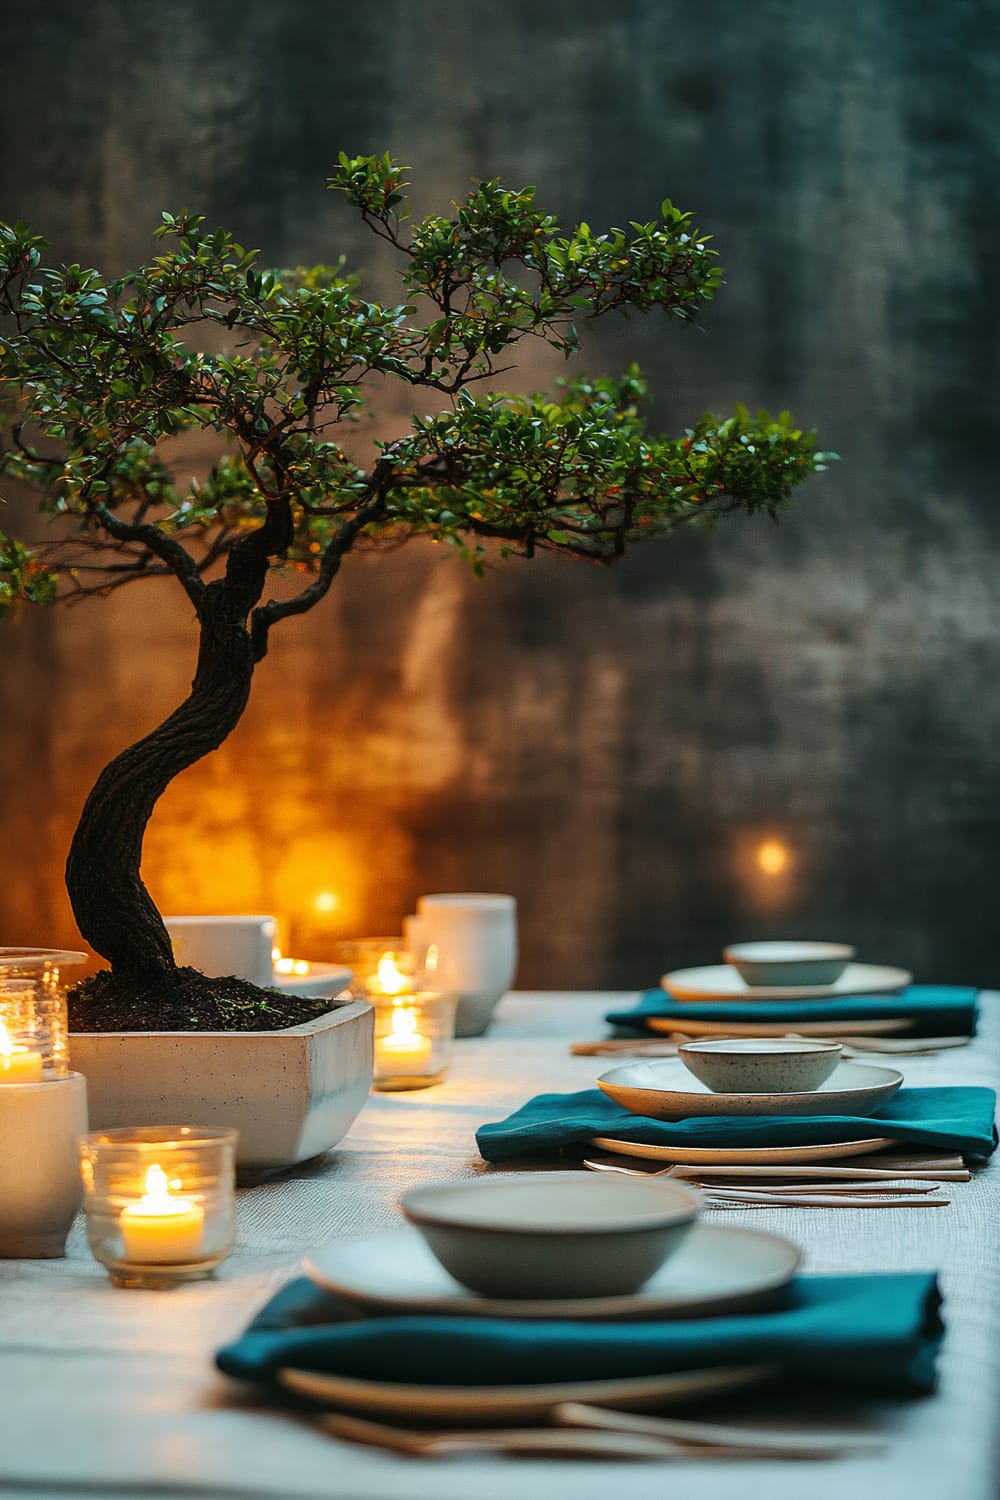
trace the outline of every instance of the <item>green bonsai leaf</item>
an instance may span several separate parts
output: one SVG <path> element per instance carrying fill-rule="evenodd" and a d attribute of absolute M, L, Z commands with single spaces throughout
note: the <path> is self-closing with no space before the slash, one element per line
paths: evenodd
<path fill-rule="evenodd" d="M 56 573 L 37 561 L 29 548 L 0 532 L 0 616 L 10 613 L 17 614 L 24 603 L 50 603 L 55 597 L 58 581 Z"/>

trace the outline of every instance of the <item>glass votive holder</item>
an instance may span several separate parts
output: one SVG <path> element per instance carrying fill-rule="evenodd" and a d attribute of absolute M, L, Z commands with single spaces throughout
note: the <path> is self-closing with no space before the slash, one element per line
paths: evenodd
<path fill-rule="evenodd" d="M 394 996 L 367 995 L 375 1010 L 373 1086 L 378 1091 L 397 1091 L 424 1088 L 439 1082 L 449 1067 L 454 1032 L 457 997 L 454 993 L 418 991 L 409 994 Z"/>
<path fill-rule="evenodd" d="M 66 1077 L 69 1073 L 67 1007 L 63 967 L 87 961 L 85 953 L 65 950 L 0 947 L 0 1083 L 37 1083 Z"/>
<path fill-rule="evenodd" d="M 352 970 L 353 976 L 350 988 L 356 998 L 369 1000 L 374 1003 L 379 999 L 411 994 L 415 986 L 413 981 L 415 969 L 414 957 L 404 937 L 384 937 L 362 938 L 340 942 L 335 947 L 335 958 Z"/>
<path fill-rule="evenodd" d="M 229 1254 L 235 1241 L 235 1161 L 238 1132 L 232 1129 L 165 1126 L 109 1129 L 84 1135 L 79 1142 L 88 1243 L 95 1258 L 105 1266 L 112 1282 L 121 1287 L 159 1289 L 208 1277 Z"/>

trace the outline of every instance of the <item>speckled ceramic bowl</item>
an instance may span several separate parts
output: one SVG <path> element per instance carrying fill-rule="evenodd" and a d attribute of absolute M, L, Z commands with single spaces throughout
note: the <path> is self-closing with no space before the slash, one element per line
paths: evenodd
<path fill-rule="evenodd" d="M 830 1040 L 775 1038 L 731 1038 L 696 1041 L 679 1045 L 677 1054 L 691 1073 L 714 1092 L 733 1094 L 799 1093 L 816 1089 L 833 1073 L 840 1060 L 842 1045 Z"/>
<path fill-rule="evenodd" d="M 636 1291 L 679 1245 L 700 1212 L 701 1196 L 686 1183 L 664 1178 L 592 1175 L 575 1171 L 474 1179 L 426 1186 L 409 1191 L 400 1202 L 404 1215 L 420 1232 L 435 1257 L 458 1282 L 488 1297 L 557 1299 L 625 1295 Z"/>
<path fill-rule="evenodd" d="M 834 984 L 855 954 L 855 949 L 849 945 L 837 943 L 802 941 L 764 941 L 734 944 L 724 948 L 723 959 L 735 968 L 747 985 L 754 986 L 817 986 Z"/>

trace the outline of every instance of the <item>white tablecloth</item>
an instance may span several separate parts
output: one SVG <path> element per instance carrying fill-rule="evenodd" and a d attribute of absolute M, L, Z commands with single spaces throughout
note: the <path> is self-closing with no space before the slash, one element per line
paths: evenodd
<path fill-rule="evenodd" d="M 1000 1395 L 1000 1166 L 992 1165 L 954 1188 L 948 1209 L 727 1211 L 725 1220 L 790 1234 L 805 1248 L 805 1270 L 823 1272 L 930 1268 L 941 1271 L 947 1328 L 937 1396 L 869 1408 L 866 1427 L 890 1437 L 885 1453 L 863 1459 L 803 1462 L 614 1463 L 497 1458 L 407 1459 L 329 1439 L 297 1414 L 252 1404 L 245 1391 L 215 1372 L 212 1356 L 298 1268 L 304 1250 L 336 1239 L 397 1226 L 399 1195 L 416 1182 L 472 1175 L 482 1167 L 473 1139 L 479 1123 L 502 1118 L 536 1092 L 587 1088 L 609 1060 L 569 1055 L 568 1043 L 603 1036 L 602 1014 L 630 997 L 608 994 L 521 993 L 504 997 L 489 1036 L 459 1042 L 451 1071 L 442 1087 L 404 1094 L 373 1095 L 339 1149 L 289 1176 L 240 1193 L 238 1248 L 214 1280 L 162 1293 L 114 1289 L 87 1250 L 80 1221 L 74 1227 L 64 1261 L 0 1261 L 0 1494 L 128 1496 L 336 1497 L 342 1500 L 507 1500 L 512 1493 L 555 1500 L 607 1500 L 609 1486 L 628 1486 L 630 1499 L 737 1500 L 750 1493 L 774 1500 L 939 1500 L 996 1500 Z M 995 1087 L 1000 1069 L 1000 996 L 988 996 L 977 1040 L 969 1048 L 901 1061 L 907 1084 L 977 1083 Z M 778 1418 L 763 1392 L 754 1401 Z"/>

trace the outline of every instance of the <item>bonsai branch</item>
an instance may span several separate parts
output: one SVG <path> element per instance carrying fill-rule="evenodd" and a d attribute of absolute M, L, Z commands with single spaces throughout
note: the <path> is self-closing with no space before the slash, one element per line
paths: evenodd
<path fill-rule="evenodd" d="M 195 560 L 180 543 L 151 524 L 135 525 L 124 521 L 103 504 L 98 504 L 94 510 L 95 517 L 112 538 L 120 542 L 140 542 L 162 561 L 179 580 L 194 605 L 199 607 L 204 597 L 205 584 L 199 573 Z"/>

